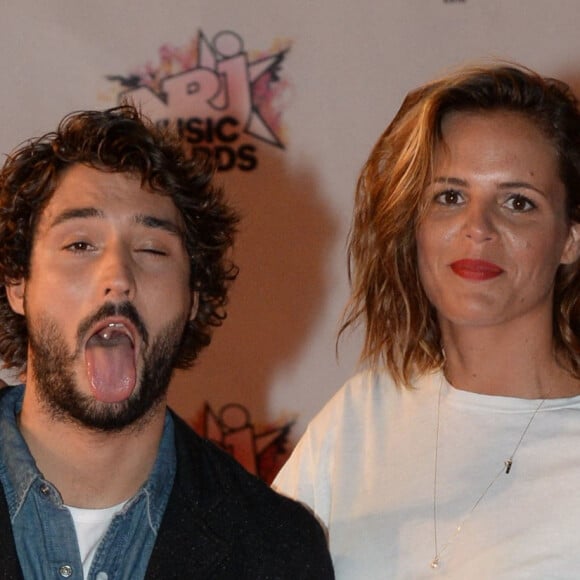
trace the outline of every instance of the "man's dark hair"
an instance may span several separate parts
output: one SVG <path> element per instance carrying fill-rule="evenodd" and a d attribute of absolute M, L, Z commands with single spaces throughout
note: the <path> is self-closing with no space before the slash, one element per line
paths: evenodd
<path fill-rule="evenodd" d="M 73 165 L 81 164 L 106 172 L 127 173 L 140 179 L 142 186 L 156 193 L 169 196 L 182 215 L 186 250 L 190 258 L 190 290 L 198 294 L 198 309 L 195 318 L 188 323 L 177 361 L 177 368 L 190 368 L 201 349 L 211 342 L 211 327 L 220 325 L 224 318 L 229 284 L 237 276 L 237 268 L 228 258 L 238 219 L 236 213 L 224 202 L 222 190 L 212 183 L 213 169 L 206 158 L 187 159 L 176 136 L 167 131 L 159 129 L 131 105 L 123 105 L 104 111 L 84 111 L 70 114 L 61 121 L 56 131 L 26 143 L 9 156 L 0 173 L 0 283 L 6 284 L 28 278 L 32 246 L 40 216 L 49 202 L 65 171 Z M 0 355 L 6 367 L 23 367 L 27 357 L 28 334 L 25 318 L 11 310 L 4 288 L 0 293 Z"/>

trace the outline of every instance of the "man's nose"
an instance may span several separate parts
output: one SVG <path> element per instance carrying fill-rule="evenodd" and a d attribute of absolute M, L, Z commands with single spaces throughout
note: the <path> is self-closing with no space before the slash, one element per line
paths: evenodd
<path fill-rule="evenodd" d="M 108 248 L 103 252 L 101 263 L 100 276 L 100 285 L 102 289 L 103 295 L 110 299 L 120 298 L 124 300 L 133 298 L 135 293 L 135 265 L 130 250 L 119 245 Z"/>

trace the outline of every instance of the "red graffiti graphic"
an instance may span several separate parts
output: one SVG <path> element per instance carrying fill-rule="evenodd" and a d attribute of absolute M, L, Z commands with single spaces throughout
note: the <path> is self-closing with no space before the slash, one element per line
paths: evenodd
<path fill-rule="evenodd" d="M 224 406 L 216 413 L 207 402 L 198 420 L 193 422 L 193 426 L 199 434 L 211 440 L 230 454 L 250 472 L 259 476 L 268 483 L 272 482 L 275 476 L 289 455 L 288 446 L 288 438 L 293 422 L 288 422 L 276 427 L 268 427 L 264 429 L 258 429 L 251 419 L 249 411 L 243 405 L 232 403 Z"/>

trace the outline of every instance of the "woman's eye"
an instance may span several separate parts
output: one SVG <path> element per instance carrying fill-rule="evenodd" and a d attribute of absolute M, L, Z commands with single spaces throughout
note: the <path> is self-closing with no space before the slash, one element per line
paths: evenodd
<path fill-rule="evenodd" d="M 530 199 L 525 196 L 520 194 L 516 194 L 511 196 L 506 200 L 505 205 L 510 209 L 516 212 L 526 212 L 536 208 L 536 206 Z"/>
<path fill-rule="evenodd" d="M 446 190 L 439 193 L 434 197 L 436 202 L 442 205 L 456 205 L 463 202 L 463 198 L 462 194 L 458 191 L 454 190 Z"/>

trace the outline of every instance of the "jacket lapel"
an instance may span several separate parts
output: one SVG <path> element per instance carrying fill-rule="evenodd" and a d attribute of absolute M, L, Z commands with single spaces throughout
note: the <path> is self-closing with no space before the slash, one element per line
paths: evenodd
<path fill-rule="evenodd" d="M 5 496 L 4 489 L 0 485 L 0 580 L 21 580 L 23 577 L 18 558 L 11 525 L 8 507 Z M 5 387 L 0 390 L 0 399 L 7 392 L 10 387 Z"/>
<path fill-rule="evenodd" d="M 215 530 L 226 529 L 229 523 L 222 518 L 223 491 L 211 472 L 214 467 L 208 467 L 202 459 L 200 451 L 201 440 L 174 415 L 176 437 L 177 467 L 174 484 L 152 553 L 145 580 L 156 580 L 183 579 L 185 570 L 200 578 L 212 578 L 219 570 L 220 578 L 224 578 L 223 571 L 229 568 L 232 557 L 230 543 Z"/>

